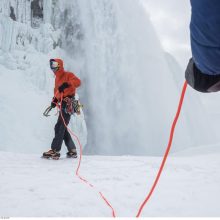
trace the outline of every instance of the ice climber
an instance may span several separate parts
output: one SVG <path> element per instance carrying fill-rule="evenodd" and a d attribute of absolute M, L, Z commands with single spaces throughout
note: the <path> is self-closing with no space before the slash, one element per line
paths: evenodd
<path fill-rule="evenodd" d="M 186 70 L 186 79 L 189 85 L 195 89 L 201 92 L 215 92 L 220 91 L 220 0 L 191 0 L 192 12 L 190 28 L 191 36 L 191 42 L 192 54 L 193 58 L 189 62 L 188 66 Z"/>
<path fill-rule="evenodd" d="M 71 157 L 76 158 L 77 154 L 76 147 L 65 125 L 68 125 L 71 117 L 71 112 L 69 112 L 69 105 L 75 98 L 76 89 L 81 85 L 81 80 L 72 73 L 64 71 L 63 61 L 60 59 L 50 59 L 50 69 L 54 72 L 55 76 L 55 81 L 54 96 L 51 103 L 50 109 L 55 108 L 57 104 L 60 104 L 62 113 L 61 111 L 59 114 L 58 120 L 55 126 L 55 136 L 53 140 L 51 145 L 51 149 L 47 152 L 43 153 L 43 157 L 46 158 L 59 159 L 61 147 L 64 140 L 66 146 L 68 150 L 67 157 Z M 61 101 L 61 97 L 63 97 L 62 102 Z M 65 124 L 64 124 L 63 120 L 65 120 Z"/>

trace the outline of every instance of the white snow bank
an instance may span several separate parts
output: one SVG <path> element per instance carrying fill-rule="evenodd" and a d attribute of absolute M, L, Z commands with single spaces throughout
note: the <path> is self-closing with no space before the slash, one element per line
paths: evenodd
<path fill-rule="evenodd" d="M 174 156 L 189 157 L 200 156 L 200 157 L 204 155 L 205 157 L 208 154 L 220 154 L 220 144 L 216 144 L 214 145 L 202 146 L 190 148 L 186 148 L 186 149 L 179 152 L 173 153 L 172 152 L 172 156 Z"/>
<path fill-rule="evenodd" d="M 77 166 L 77 160 L 62 159 L 59 161 L 45 160 L 41 159 L 36 155 L 26 155 L 0 152 L 0 216 L 21 217 L 50 217 L 111 217 L 111 211 L 100 198 L 98 193 L 79 181 L 74 174 Z M 163 174 L 153 196 L 144 210 L 143 216 L 147 217 L 151 216 L 164 217 L 215 217 L 220 216 L 219 204 L 220 190 L 219 192 L 220 176 L 219 168 L 220 166 L 220 153 L 206 155 L 188 158 L 184 157 L 175 157 L 169 158 Z M 87 156 L 83 158 L 81 170 L 81 174 L 104 193 L 115 209 L 117 216 L 121 216 L 134 217 L 137 213 L 138 208 L 148 192 L 159 168 L 162 158 L 144 157 L 109 157 Z"/>

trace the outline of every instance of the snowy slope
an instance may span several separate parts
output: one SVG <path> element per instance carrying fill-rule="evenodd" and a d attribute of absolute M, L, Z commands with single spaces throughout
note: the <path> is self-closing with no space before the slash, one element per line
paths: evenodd
<path fill-rule="evenodd" d="M 31 216 L 38 217 L 46 216 L 61 217 L 111 217 L 111 211 L 100 198 L 97 192 L 93 190 L 78 180 L 74 174 L 77 166 L 77 160 L 61 159 L 60 161 L 44 160 L 39 158 L 38 155 L 31 155 L 0 152 L 0 205 L 0 216 L 23 217 L 27 217 Z M 179 157 L 173 156 L 169 158 L 163 174 L 156 190 L 148 204 L 144 210 L 143 216 L 172 217 L 216 217 L 220 216 L 219 204 L 220 190 L 219 192 L 220 176 L 219 168 L 220 166 L 220 151 L 211 154 L 199 155 L 199 152 L 203 152 L 202 148 L 197 148 L 197 156 L 185 157 L 183 156 Z M 84 156 L 81 171 L 82 176 L 89 180 L 97 189 L 102 191 L 109 200 L 114 208 L 117 216 L 125 217 L 134 217 L 137 213 L 138 208 L 148 192 L 157 172 L 162 159 L 151 157 L 114 157 Z"/>

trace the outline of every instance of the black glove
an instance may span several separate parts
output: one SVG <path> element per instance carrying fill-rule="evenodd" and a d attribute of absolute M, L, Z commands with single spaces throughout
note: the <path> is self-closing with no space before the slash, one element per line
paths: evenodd
<path fill-rule="evenodd" d="M 66 82 L 64 82 L 58 89 L 60 93 L 63 93 L 65 89 L 69 87 L 69 84 Z"/>
<path fill-rule="evenodd" d="M 51 108 L 55 108 L 58 101 L 59 100 L 55 97 L 54 97 L 51 103 Z"/>

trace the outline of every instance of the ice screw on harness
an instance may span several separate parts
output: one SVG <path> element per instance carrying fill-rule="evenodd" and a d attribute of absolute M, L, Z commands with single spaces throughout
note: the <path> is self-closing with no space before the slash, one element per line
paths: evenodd
<path fill-rule="evenodd" d="M 83 105 L 80 104 L 78 100 L 75 99 L 75 97 L 71 98 L 67 97 L 63 99 L 66 103 L 66 105 L 65 112 L 70 115 L 73 115 L 75 113 L 78 115 L 80 115 L 81 112 L 80 109 L 83 108 Z"/>

